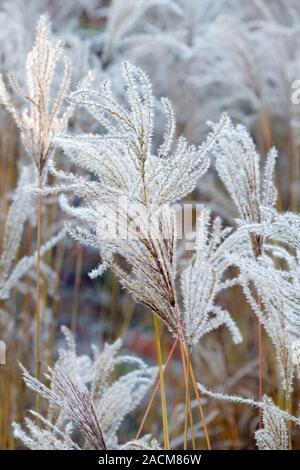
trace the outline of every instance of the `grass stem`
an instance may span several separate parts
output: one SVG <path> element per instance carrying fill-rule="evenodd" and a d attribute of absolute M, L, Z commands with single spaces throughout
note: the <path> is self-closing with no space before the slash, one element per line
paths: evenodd
<path fill-rule="evenodd" d="M 136 435 L 136 439 L 139 439 L 140 436 L 147 418 L 156 395 L 158 391 L 160 384 L 159 376 L 155 383 L 155 385 L 148 404 L 144 415 Z M 164 372 L 170 361 L 172 357 L 176 347 L 178 343 L 178 337 L 174 342 L 170 351 L 164 368 Z"/>
<path fill-rule="evenodd" d="M 211 450 L 211 444 L 209 436 L 205 418 L 202 405 L 201 403 L 199 390 L 197 386 L 196 380 L 191 360 L 190 362 L 190 366 L 189 371 L 190 371 L 190 375 L 196 398 L 200 416 L 202 424 L 206 442 L 207 448 L 209 450 Z M 184 345 L 184 349 L 186 357 L 187 359 L 189 355 L 188 349 L 187 351 L 186 345 Z"/>
<path fill-rule="evenodd" d="M 154 317 L 155 337 L 156 341 L 157 355 L 159 371 L 159 376 L 161 396 L 162 415 L 163 423 L 164 446 L 165 450 L 170 450 L 169 439 L 168 422 L 167 413 L 166 398 L 165 396 L 164 377 L 163 363 L 162 360 L 161 348 L 158 319 L 155 313 L 153 316 Z"/>
<path fill-rule="evenodd" d="M 42 200 L 42 196 L 41 192 L 38 193 L 37 214 L 37 251 L 36 274 L 36 310 L 35 314 L 36 332 L 36 377 L 40 382 L 41 374 L 41 326 L 40 303 L 40 258 L 41 238 Z M 36 410 L 39 414 L 40 410 L 40 396 L 38 393 L 36 396 Z M 38 185 L 40 191 L 42 187 L 42 178 L 39 174 Z"/>
<path fill-rule="evenodd" d="M 260 321 L 258 319 L 258 339 L 259 359 L 259 399 L 260 403 L 262 401 L 263 387 L 263 351 L 262 330 L 262 325 Z M 262 410 L 263 409 L 259 408 L 259 429 L 262 429 L 263 425 L 262 418 Z"/>

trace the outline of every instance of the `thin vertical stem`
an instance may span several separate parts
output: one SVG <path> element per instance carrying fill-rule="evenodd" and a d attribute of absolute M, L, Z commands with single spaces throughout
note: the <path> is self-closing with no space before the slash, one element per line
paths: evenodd
<path fill-rule="evenodd" d="M 211 450 L 211 445 L 207 427 L 205 418 L 202 405 L 201 403 L 199 389 L 198 389 L 192 364 L 190 360 L 190 375 L 196 398 L 200 416 L 203 428 L 207 446 L 207 450 Z M 188 357 L 189 353 L 185 345 L 184 344 L 184 348 L 186 357 Z"/>
<path fill-rule="evenodd" d="M 258 339 L 259 359 L 259 402 L 263 401 L 262 400 L 263 388 L 263 351 L 262 330 L 262 325 L 259 319 L 258 322 Z M 261 406 L 259 409 L 259 429 L 262 429 L 263 425 L 262 418 L 262 414 L 263 412 Z"/>
<path fill-rule="evenodd" d="M 263 361 L 263 326 L 258 318 L 258 345 L 259 367 L 259 383 L 258 398 L 260 402 L 262 401 L 263 389 L 263 370 L 264 366 Z M 263 250 L 263 241 L 261 237 L 255 237 L 253 241 L 253 249 L 254 255 L 256 259 L 262 254 Z M 259 408 L 259 429 L 262 429 L 263 425 L 263 412 L 261 408 Z M 262 308 L 262 301 L 260 296 L 258 293 L 257 298 L 257 303 L 260 311 Z"/>
<path fill-rule="evenodd" d="M 190 363 L 189 357 L 185 358 L 185 354 L 183 350 L 183 346 L 181 343 L 182 358 L 182 362 L 184 374 L 185 382 L 185 412 L 184 433 L 184 450 L 187 450 L 188 438 L 188 417 L 190 420 L 191 429 L 193 426 L 192 417 L 191 413 L 190 402 L 189 378 L 189 367 L 190 369 L 189 361 Z M 187 363 L 186 364 L 186 359 L 187 359 Z"/>
<path fill-rule="evenodd" d="M 37 251 L 36 274 L 36 310 L 35 314 L 36 328 L 36 377 L 40 382 L 41 374 L 41 327 L 40 304 L 40 259 L 41 237 L 41 222 L 42 200 L 42 195 L 39 190 L 38 196 L 37 217 Z M 36 404 L 37 412 L 41 411 L 40 410 L 40 398 L 38 393 L 36 399 Z M 42 187 L 42 178 L 39 174 L 38 187 L 40 191 Z"/>
<path fill-rule="evenodd" d="M 157 393 L 158 389 L 160 385 L 160 382 L 159 377 L 156 381 L 155 385 L 148 404 L 144 415 L 136 435 L 136 439 L 139 439 L 140 436 L 144 426 L 146 420 L 148 416 L 155 397 Z M 172 357 L 178 342 L 178 338 L 176 338 L 169 353 L 163 372 L 164 373 L 166 368 L 170 361 Z"/>
<path fill-rule="evenodd" d="M 76 332 L 78 313 L 78 309 L 79 295 L 81 278 L 82 266 L 83 250 L 82 246 L 78 244 L 78 248 L 76 260 L 76 266 L 74 287 L 73 300 L 72 308 L 71 329 L 72 333 L 75 334 Z"/>
<path fill-rule="evenodd" d="M 185 360 L 183 360 L 183 364 L 185 380 L 185 414 L 184 433 L 184 450 L 187 450 L 188 438 L 188 420 L 189 412 L 188 414 L 189 408 L 189 378 L 187 374 L 187 368 L 185 364 Z"/>
<path fill-rule="evenodd" d="M 161 397 L 162 415 L 163 423 L 164 445 L 165 450 L 170 450 L 169 441 L 168 421 L 167 414 L 166 400 L 165 393 L 164 380 L 163 367 L 161 349 L 158 320 L 156 314 L 153 315 L 154 319 L 155 334 L 156 342 L 157 354 L 159 370 L 160 385 Z"/>
<path fill-rule="evenodd" d="M 285 395 L 285 403 L 286 411 L 288 414 L 292 414 L 292 404 L 291 395 L 289 392 L 289 390 L 286 390 Z M 289 420 L 287 424 L 288 434 L 288 440 L 289 450 L 292 450 L 292 436 L 291 423 Z"/>
<path fill-rule="evenodd" d="M 187 374 L 188 394 L 188 408 L 190 423 L 191 429 L 191 433 L 192 447 L 194 451 L 196 449 L 196 445 L 194 429 L 193 417 L 191 405 L 190 391 L 189 378 L 190 374 L 191 360 L 190 355 L 188 355 L 187 364 Z"/>
<path fill-rule="evenodd" d="M 200 416 L 205 436 L 207 446 L 208 450 L 211 450 L 211 445 L 208 432 L 205 418 L 203 410 L 201 403 L 199 391 L 197 386 L 195 377 L 192 365 L 190 360 L 190 374 L 196 398 Z M 179 314 L 176 308 L 175 312 L 178 324 L 179 333 L 182 340 L 181 345 L 182 362 L 184 365 L 185 359 L 190 358 L 190 354 L 185 340 L 182 325 Z"/>

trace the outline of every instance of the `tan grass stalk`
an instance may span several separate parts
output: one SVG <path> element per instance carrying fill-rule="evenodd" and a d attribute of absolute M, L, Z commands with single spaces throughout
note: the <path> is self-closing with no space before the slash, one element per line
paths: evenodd
<path fill-rule="evenodd" d="M 78 249 L 76 258 L 75 279 L 73 295 L 72 309 L 71 326 L 71 330 L 73 334 L 75 334 L 77 325 L 78 311 L 78 307 L 80 288 L 82 268 L 82 264 L 83 250 L 82 245 L 78 244 L 77 247 Z"/>
<path fill-rule="evenodd" d="M 165 450 L 170 450 L 168 424 L 167 409 L 165 393 L 164 378 L 164 374 L 162 357 L 160 340 L 159 325 L 157 315 L 153 314 L 155 333 L 156 344 L 157 352 L 157 356 L 159 371 L 160 390 L 161 394 L 162 417 L 163 421 L 163 425 L 164 445 Z"/>
<path fill-rule="evenodd" d="M 139 439 L 141 435 L 143 429 L 147 418 L 156 395 L 158 391 L 160 384 L 159 376 L 155 383 L 155 385 L 145 412 L 136 435 L 136 439 Z M 169 353 L 163 372 L 164 373 L 172 357 L 178 343 L 178 338 L 176 338 Z"/>
<path fill-rule="evenodd" d="M 36 310 L 35 314 L 36 328 L 36 377 L 40 382 L 41 376 L 41 326 L 40 303 L 40 258 L 41 238 L 42 200 L 42 195 L 40 191 L 38 195 L 37 218 L 37 252 L 36 275 Z M 36 403 L 37 413 L 40 409 L 40 397 L 37 393 L 36 399 Z M 38 184 L 40 190 L 42 187 L 42 178 L 43 177 L 39 176 Z"/>
<path fill-rule="evenodd" d="M 190 372 L 190 355 L 188 358 L 186 363 L 184 353 L 182 353 L 182 361 L 185 380 L 185 414 L 184 437 L 184 450 L 187 450 L 188 438 L 188 422 L 190 422 L 191 431 L 192 435 L 192 444 L 194 450 L 196 447 L 194 433 L 194 429 L 192 413 L 191 407 L 190 390 L 189 378 Z M 181 347 L 182 349 L 182 344 Z"/>
<path fill-rule="evenodd" d="M 209 450 L 211 450 L 211 445 L 207 427 L 205 418 L 202 405 L 201 404 L 199 389 L 198 389 L 192 364 L 190 360 L 190 375 L 196 398 L 200 416 L 204 432 L 207 448 Z M 185 346 L 185 353 L 187 359 L 189 354 Z"/>

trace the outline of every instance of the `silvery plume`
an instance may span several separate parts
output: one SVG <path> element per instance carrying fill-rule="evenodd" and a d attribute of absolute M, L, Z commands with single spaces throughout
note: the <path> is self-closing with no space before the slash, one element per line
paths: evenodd
<path fill-rule="evenodd" d="M 27 55 L 25 68 L 26 74 L 26 90 L 21 86 L 12 75 L 8 76 L 8 81 L 15 93 L 21 97 L 25 104 L 21 110 L 14 105 L 3 76 L 0 73 L 0 102 L 12 116 L 21 133 L 23 144 L 40 176 L 44 178 L 46 174 L 48 160 L 53 150 L 53 141 L 56 136 L 66 129 L 70 117 L 75 109 L 72 105 L 64 107 L 64 100 L 69 90 L 72 70 L 71 61 L 67 56 L 62 56 L 64 45 L 62 41 L 52 42 L 50 35 L 50 23 L 42 16 L 37 25 L 35 41 L 33 48 Z M 64 69 L 58 85 L 56 84 L 58 69 L 62 60 Z M 87 84 L 91 79 L 91 73 L 82 81 Z"/>
<path fill-rule="evenodd" d="M 300 426 L 300 418 L 292 415 L 288 412 L 283 410 L 274 404 L 273 399 L 266 395 L 263 395 L 261 402 L 256 401 L 251 398 L 245 398 L 238 395 L 229 395 L 219 392 L 214 392 L 208 389 L 201 384 L 198 384 L 198 388 L 202 394 L 217 400 L 220 400 L 238 405 L 245 405 L 263 410 L 262 411 L 263 427 L 255 432 L 255 438 L 257 446 L 259 450 L 289 450 L 289 425 L 293 424 L 298 427 Z"/>
<path fill-rule="evenodd" d="M 67 198 L 63 196 L 61 203 L 64 210 L 82 224 L 73 226 L 69 225 L 69 229 L 74 238 L 99 250 L 102 262 L 91 274 L 92 279 L 109 266 L 118 276 L 122 285 L 130 291 L 138 302 L 143 303 L 163 319 L 171 331 L 182 339 L 184 335 L 180 309 L 177 299 L 176 286 L 176 226 L 175 213 L 170 204 L 183 198 L 193 190 L 198 180 L 208 168 L 208 152 L 216 139 L 226 125 L 227 117 L 223 117 L 218 125 L 214 125 L 211 133 L 205 143 L 198 147 L 188 144 L 184 138 L 175 139 L 175 118 L 171 103 L 165 97 L 161 101 L 167 120 L 164 138 L 154 154 L 154 99 L 149 78 L 142 70 L 124 62 L 123 73 L 127 95 L 127 104 L 123 105 L 114 96 L 109 82 L 102 83 L 99 91 L 80 90 L 71 95 L 71 102 L 84 107 L 94 116 L 106 131 L 103 135 L 94 134 L 60 137 L 57 141 L 74 164 L 91 173 L 94 178 L 67 173 L 57 169 L 52 161 L 50 169 L 60 182 L 56 186 L 45 189 L 44 193 L 63 192 L 77 196 L 84 202 L 78 207 L 71 206 Z M 107 226 L 113 227 L 117 226 L 116 232 L 107 231 Z M 220 312 L 220 317 L 226 317 L 225 312 Z"/>
<path fill-rule="evenodd" d="M 45 377 L 49 385 L 44 384 L 36 379 L 22 366 L 23 379 L 28 387 L 39 394 L 48 401 L 48 411 L 46 417 L 31 411 L 30 414 L 36 419 L 26 418 L 24 427 L 14 423 L 14 435 L 23 442 L 25 446 L 34 450 L 43 449 L 52 450 L 65 449 L 70 450 L 83 448 L 102 450 L 109 449 L 158 447 L 156 442 L 148 444 L 145 440 L 133 441 L 121 445 L 118 441 L 117 433 L 125 417 L 137 407 L 157 377 L 157 368 L 148 366 L 138 357 L 120 355 L 121 338 L 111 344 L 105 344 L 102 351 L 93 345 L 93 356 L 77 355 L 75 343 L 73 337 L 68 329 L 63 326 L 63 330 L 67 343 L 67 349 L 60 349 L 58 359 Z"/>

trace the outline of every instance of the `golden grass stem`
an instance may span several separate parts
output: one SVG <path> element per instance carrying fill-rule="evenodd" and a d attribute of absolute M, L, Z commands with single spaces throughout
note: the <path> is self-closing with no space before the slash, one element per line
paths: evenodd
<path fill-rule="evenodd" d="M 187 365 L 187 376 L 188 396 L 188 411 L 190 423 L 191 431 L 192 449 L 195 450 L 196 448 L 195 435 L 194 430 L 193 417 L 191 405 L 190 390 L 189 378 L 190 374 L 190 355 L 188 356 Z"/>
<path fill-rule="evenodd" d="M 201 403 L 200 396 L 196 381 L 195 376 L 190 358 L 190 353 L 187 346 L 184 336 L 182 325 L 178 311 L 176 309 L 176 314 L 178 325 L 182 340 L 180 344 L 181 344 L 182 363 L 184 364 L 185 360 L 184 357 L 188 361 L 189 359 L 190 368 L 189 368 L 195 395 L 203 428 L 205 436 L 207 448 L 211 451 L 211 445 L 204 414 L 203 409 Z"/>
<path fill-rule="evenodd" d="M 142 420 L 139 427 L 138 431 L 136 435 L 136 439 L 139 439 L 140 436 L 147 418 L 156 395 L 158 391 L 160 384 L 159 376 L 155 383 L 154 388 L 152 393 L 148 404 Z M 166 368 L 168 365 L 172 357 L 176 347 L 178 343 L 178 337 L 174 342 L 168 356 L 163 372 L 164 373 Z"/>
<path fill-rule="evenodd" d="M 163 424 L 164 446 L 165 450 L 170 450 L 169 439 L 168 423 L 167 412 L 166 399 L 165 395 L 164 378 L 163 362 L 162 360 L 161 347 L 159 329 L 159 325 L 158 320 L 156 314 L 153 315 L 154 320 L 155 336 L 156 341 L 157 355 L 159 371 L 159 377 L 161 397 L 162 414 Z"/>
<path fill-rule="evenodd" d="M 262 401 L 263 391 L 263 365 L 264 367 L 263 360 L 263 326 L 260 320 L 258 318 L 258 349 L 259 369 L 259 373 L 258 398 L 260 402 Z M 261 255 L 262 251 L 263 244 L 262 239 L 256 239 L 253 246 L 256 259 Z M 263 425 L 263 413 L 261 408 L 259 408 L 259 429 L 262 429 Z M 257 298 L 257 303 L 260 311 L 262 309 L 262 301 L 260 296 L 258 293 Z"/>
<path fill-rule="evenodd" d="M 181 343 L 180 348 L 181 346 L 182 362 L 184 375 L 185 383 L 185 412 L 184 433 L 184 450 L 187 450 L 188 438 L 188 422 L 190 415 L 190 401 L 189 384 L 188 367 L 183 349 L 183 345 Z"/>
<path fill-rule="evenodd" d="M 286 411 L 288 414 L 292 414 L 292 402 L 291 395 L 287 389 L 285 396 L 285 403 Z M 292 434 L 291 423 L 289 420 L 287 424 L 288 436 L 288 444 L 289 450 L 292 450 Z"/>
<path fill-rule="evenodd" d="M 188 438 L 188 422 L 189 412 L 188 414 L 189 406 L 189 389 L 188 380 L 187 371 L 184 372 L 185 378 L 185 415 L 184 434 L 184 450 L 187 450 Z"/>
<path fill-rule="evenodd" d="M 36 274 L 36 310 L 35 314 L 36 330 L 36 377 L 40 382 L 41 374 L 41 327 L 40 304 L 40 259 L 41 237 L 41 228 L 42 196 L 41 192 L 38 193 L 37 218 L 37 251 Z M 36 396 L 36 409 L 38 413 L 40 410 L 40 397 L 38 393 Z M 40 191 L 42 186 L 42 178 L 39 174 L 38 185 Z"/>
<path fill-rule="evenodd" d="M 82 245 L 78 245 L 78 249 L 76 259 L 75 277 L 74 288 L 73 299 L 72 308 L 71 329 L 73 334 L 75 334 L 77 325 L 78 314 L 78 310 L 79 296 L 81 279 L 82 267 L 83 250 Z"/>
<path fill-rule="evenodd" d="M 205 418 L 202 405 L 201 403 L 199 389 L 198 389 L 195 376 L 191 360 L 190 361 L 190 366 L 189 370 L 192 383 L 194 390 L 201 420 L 205 437 L 207 448 L 209 450 L 211 450 L 211 444 L 209 436 Z M 185 343 L 184 346 L 184 351 L 187 359 L 189 357 L 189 353 L 187 349 Z"/>
<path fill-rule="evenodd" d="M 260 321 L 258 319 L 258 338 L 259 358 L 259 399 L 260 403 L 262 401 L 263 387 L 263 351 L 262 330 L 262 325 Z M 259 429 L 262 429 L 263 425 L 262 416 L 262 410 L 263 409 L 259 408 Z"/>

